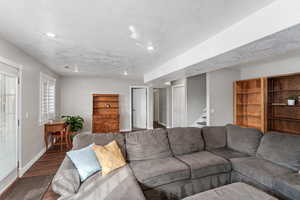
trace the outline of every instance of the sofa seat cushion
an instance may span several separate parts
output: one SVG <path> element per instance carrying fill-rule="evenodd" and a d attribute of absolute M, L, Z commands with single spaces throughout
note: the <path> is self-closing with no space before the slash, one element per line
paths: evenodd
<path fill-rule="evenodd" d="M 139 182 L 146 188 L 151 188 L 181 180 L 190 179 L 190 171 L 188 166 L 179 160 L 173 157 L 168 157 L 166 158 L 149 160 L 139 161 L 134 161 L 130 162 L 130 166 Z"/>
<path fill-rule="evenodd" d="M 168 157 L 172 155 L 170 148 L 166 130 L 162 129 L 156 129 L 152 130 L 141 131 L 126 133 L 126 148 L 127 152 L 128 160 L 133 161 L 164 158 Z"/>
<path fill-rule="evenodd" d="M 227 143 L 226 134 L 226 127 L 224 126 L 208 126 L 202 128 L 202 131 L 205 143 L 206 150 L 214 149 L 218 148 L 225 147 Z"/>
<path fill-rule="evenodd" d="M 254 156 L 255 156 L 256 153 L 261 139 L 263 135 L 263 133 L 257 129 L 253 128 L 244 128 L 234 125 L 228 125 L 226 126 L 227 134 L 227 147 L 234 150 L 244 153 Z"/>
<path fill-rule="evenodd" d="M 292 173 L 290 174 L 289 174 L 279 177 L 276 178 L 274 184 L 274 188 L 275 192 L 280 194 L 280 195 L 290 199 L 300 199 L 300 174 L 296 173 Z"/>
<path fill-rule="evenodd" d="M 281 133 L 271 132 L 273 133 L 268 133 L 264 135 L 262 139 L 259 147 L 257 153 L 257 157 L 259 157 L 270 161 L 282 166 L 287 167 L 295 171 L 299 171 L 300 169 L 300 136 L 298 135 L 293 135 L 285 133 Z"/>
<path fill-rule="evenodd" d="M 259 183 L 272 189 L 274 178 L 279 176 L 282 175 L 287 174 L 292 172 L 290 169 L 286 168 L 265 160 L 254 157 L 249 157 L 247 158 L 237 158 L 231 159 L 232 166 L 233 170 L 234 170 L 245 176 L 253 179 Z"/>
<path fill-rule="evenodd" d="M 249 157 L 249 155 L 233 150 L 232 150 L 228 148 L 216 148 L 218 149 L 213 149 L 208 151 L 219 156 L 228 160 L 234 158 Z"/>
<path fill-rule="evenodd" d="M 180 155 L 187 154 L 204 150 L 204 142 L 201 133 L 201 129 L 199 128 L 192 127 L 188 127 L 186 128 L 172 128 L 167 130 L 171 149 L 174 155 Z"/>
<path fill-rule="evenodd" d="M 191 178 L 194 179 L 208 176 L 217 174 L 222 173 L 230 172 L 231 171 L 231 167 L 230 162 L 225 159 L 206 151 L 201 151 L 203 152 L 198 152 L 179 156 L 175 156 L 179 159 L 185 163 L 190 167 L 191 171 Z"/>

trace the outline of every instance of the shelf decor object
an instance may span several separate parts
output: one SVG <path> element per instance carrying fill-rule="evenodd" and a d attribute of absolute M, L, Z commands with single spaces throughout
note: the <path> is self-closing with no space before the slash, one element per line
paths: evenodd
<path fill-rule="evenodd" d="M 266 78 L 257 78 L 259 79 L 243 80 L 234 82 L 234 124 L 244 127 L 256 128 L 264 132 L 265 132 L 267 127 L 265 121 L 266 123 L 266 100 L 267 94 L 265 88 L 266 88 L 267 80 Z"/>
<path fill-rule="evenodd" d="M 292 75 L 287 75 L 272 77 L 268 77 L 268 107 L 267 105 L 268 119 L 268 131 L 276 131 L 289 133 L 296 134 L 300 134 L 300 104 L 299 100 L 300 92 L 300 74 L 290 74 Z"/>
<path fill-rule="evenodd" d="M 114 132 L 118 133 L 119 131 L 119 95 L 117 94 L 93 94 L 93 118 L 92 127 L 93 133 L 105 133 Z"/>

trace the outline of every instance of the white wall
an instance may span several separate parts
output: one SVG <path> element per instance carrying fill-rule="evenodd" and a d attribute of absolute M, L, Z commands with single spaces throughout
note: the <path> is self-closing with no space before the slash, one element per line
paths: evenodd
<path fill-rule="evenodd" d="M 129 99 L 130 88 L 128 87 L 140 84 L 142 84 L 136 81 L 116 79 L 112 79 L 95 77 L 63 77 L 61 81 L 61 113 L 68 115 L 78 115 L 82 116 L 85 120 L 85 125 L 83 131 L 90 131 L 92 124 L 92 93 L 107 94 L 119 94 L 120 117 L 120 130 L 130 130 L 130 97 Z"/>
<path fill-rule="evenodd" d="M 248 79 L 262 77 L 272 76 L 286 74 L 291 73 L 295 73 L 300 72 L 300 56 L 299 58 L 300 52 L 298 55 L 294 55 L 289 57 L 285 57 L 268 62 L 262 63 L 254 63 L 246 65 L 244 65 L 240 68 L 241 72 L 241 79 Z"/>
<path fill-rule="evenodd" d="M 240 79 L 240 71 L 231 69 L 223 69 L 212 72 L 207 73 L 207 101 L 208 121 L 208 125 L 213 126 L 221 126 L 229 123 L 233 123 L 233 82 Z"/>
<path fill-rule="evenodd" d="M 167 123 L 167 89 L 165 88 L 160 88 L 159 91 L 159 122 L 163 124 L 164 125 L 168 124 Z"/>
<path fill-rule="evenodd" d="M 45 146 L 44 141 L 44 137 L 43 126 L 39 126 L 39 87 L 40 71 L 54 77 L 57 79 L 57 92 L 56 90 L 57 97 L 56 108 L 57 106 L 56 113 L 59 114 L 60 112 L 60 94 L 59 90 L 60 86 L 60 77 L 54 73 L 46 66 L 40 63 L 36 60 L 5 40 L 0 39 L 0 56 L 9 60 L 13 62 L 23 66 L 21 81 L 22 81 L 22 92 L 21 90 L 22 100 L 21 104 L 22 108 L 21 113 L 22 113 L 21 120 L 21 161 L 20 165 L 21 169 L 21 172 L 24 172 L 43 150 Z M 1 189 L 1 182 L 0 184 L 0 191 Z"/>
<path fill-rule="evenodd" d="M 202 115 L 203 111 L 206 107 L 206 74 L 202 74 L 200 75 L 187 78 L 187 114 L 188 126 L 194 126 L 198 125 L 196 123 L 198 120 Z"/>

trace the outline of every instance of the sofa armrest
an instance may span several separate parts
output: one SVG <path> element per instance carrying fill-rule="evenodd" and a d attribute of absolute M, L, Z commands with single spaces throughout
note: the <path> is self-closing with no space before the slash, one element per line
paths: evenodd
<path fill-rule="evenodd" d="M 80 177 L 78 171 L 75 167 L 70 159 L 66 156 L 57 172 L 52 181 L 52 187 L 53 191 L 62 196 L 61 197 L 60 199 L 67 199 L 72 196 L 76 194 L 80 186 Z"/>
<path fill-rule="evenodd" d="M 283 198 L 294 199 L 300 199 L 300 174 L 298 173 L 290 173 L 276 178 L 274 182 L 273 188 L 274 192 L 281 196 L 285 197 Z"/>

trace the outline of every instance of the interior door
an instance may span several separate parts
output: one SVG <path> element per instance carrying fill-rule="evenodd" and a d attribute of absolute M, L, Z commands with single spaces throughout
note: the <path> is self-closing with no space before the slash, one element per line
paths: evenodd
<path fill-rule="evenodd" d="M 3 181 L 9 176 L 13 176 L 17 177 L 17 172 L 18 168 L 17 163 L 17 101 L 17 88 L 18 72 L 12 68 L 10 70 L 9 66 L 4 66 L 4 64 L 0 63 L 0 153 L 0 190 L 4 188 Z"/>
<path fill-rule="evenodd" d="M 147 127 L 147 92 L 146 88 L 133 88 L 132 91 L 132 125 L 133 129 L 146 129 Z"/>
<path fill-rule="evenodd" d="M 179 85 L 177 86 L 173 86 L 173 91 L 172 89 L 173 94 L 172 95 L 172 127 L 182 127 L 186 126 L 186 104 L 185 93 L 185 89 L 184 85 Z"/>

